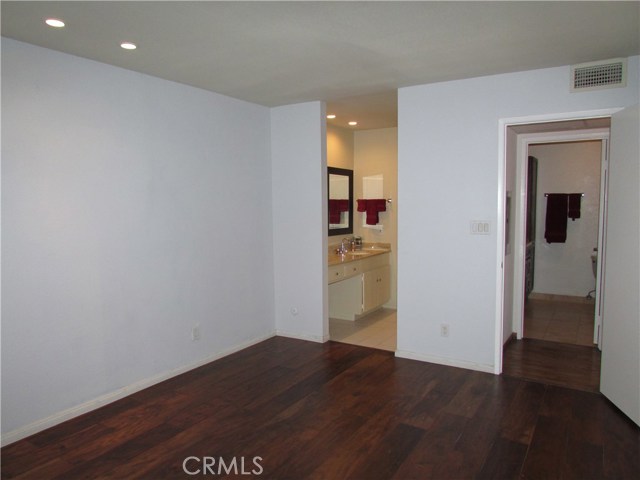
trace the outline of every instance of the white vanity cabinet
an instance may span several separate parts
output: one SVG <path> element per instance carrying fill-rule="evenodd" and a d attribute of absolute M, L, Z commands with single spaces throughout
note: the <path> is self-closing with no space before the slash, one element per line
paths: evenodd
<path fill-rule="evenodd" d="M 362 304 L 363 314 L 373 310 L 386 303 L 390 297 L 390 266 L 386 265 L 375 269 L 364 272 L 362 276 L 362 285 L 363 295 Z"/>
<path fill-rule="evenodd" d="M 363 315 L 380 307 L 390 299 L 390 276 L 389 253 L 385 253 L 329 267 L 329 317 L 347 320 L 354 320 L 359 316 Z"/>

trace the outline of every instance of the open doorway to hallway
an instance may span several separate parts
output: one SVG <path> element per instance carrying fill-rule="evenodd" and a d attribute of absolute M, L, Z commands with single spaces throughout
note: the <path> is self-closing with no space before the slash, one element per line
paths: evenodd
<path fill-rule="evenodd" d="M 523 337 L 593 347 L 595 337 L 595 301 L 599 231 L 600 198 L 603 140 L 585 140 L 568 142 L 532 143 L 528 146 L 528 162 L 526 192 L 527 201 L 526 214 L 525 300 Z M 563 211 L 557 211 L 560 206 L 557 202 L 564 200 Z"/>
<path fill-rule="evenodd" d="M 600 291 L 597 275 L 597 257 L 592 256 L 600 246 L 604 218 L 601 209 L 605 142 L 608 137 L 609 118 L 598 118 L 563 122 L 522 125 L 509 127 L 507 136 L 511 143 L 511 158 L 507 158 L 507 196 L 515 196 L 517 204 L 511 213 L 514 220 L 511 225 L 513 244 L 510 251 L 507 244 L 505 259 L 505 283 L 509 278 L 511 290 L 505 285 L 505 294 L 505 312 L 511 312 L 511 324 L 504 322 L 505 340 L 509 340 L 507 332 L 513 332 L 512 341 L 504 342 L 503 373 L 548 383 L 595 391 L 599 389 L 600 353 L 596 347 L 598 335 L 597 295 Z M 562 222 L 555 224 L 553 220 L 553 204 L 549 197 L 578 199 L 578 211 L 572 215 L 565 202 Z M 530 168 L 533 160 L 536 168 Z"/>

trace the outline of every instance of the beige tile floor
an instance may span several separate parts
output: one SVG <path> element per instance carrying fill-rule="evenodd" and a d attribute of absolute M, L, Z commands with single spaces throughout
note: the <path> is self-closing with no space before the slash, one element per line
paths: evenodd
<path fill-rule="evenodd" d="M 524 337 L 584 346 L 593 346 L 594 310 L 594 300 L 556 296 L 547 296 L 543 298 L 530 298 L 525 305 Z"/>
<path fill-rule="evenodd" d="M 380 349 L 390 351 L 396 351 L 397 325 L 397 321 L 396 310 L 383 308 L 354 321 L 334 319 L 330 318 L 329 322 L 330 338 L 335 341 Z"/>

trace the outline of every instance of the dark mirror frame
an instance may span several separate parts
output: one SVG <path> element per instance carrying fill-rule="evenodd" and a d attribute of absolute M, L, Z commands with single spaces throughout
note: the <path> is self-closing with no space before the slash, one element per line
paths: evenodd
<path fill-rule="evenodd" d="M 328 172 L 327 175 L 327 198 L 330 199 L 330 175 L 341 175 L 349 177 L 349 220 L 347 228 L 332 229 L 328 228 L 328 236 L 342 235 L 347 234 L 352 234 L 353 232 L 353 170 L 331 167 L 327 167 Z M 328 200 L 327 202 L 327 209 L 328 207 Z"/>

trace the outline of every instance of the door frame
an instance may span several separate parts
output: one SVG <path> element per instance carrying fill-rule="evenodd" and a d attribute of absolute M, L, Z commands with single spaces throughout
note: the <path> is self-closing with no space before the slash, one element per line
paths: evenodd
<path fill-rule="evenodd" d="M 570 131 L 563 131 L 543 133 L 521 134 L 517 136 L 516 183 L 516 204 L 514 250 L 514 287 L 513 322 L 517 339 L 522 339 L 524 332 L 524 293 L 525 258 L 526 248 L 525 242 L 526 214 L 526 202 L 520 199 L 526 199 L 527 187 L 527 177 L 526 160 L 530 146 L 542 143 L 557 143 L 591 141 L 601 141 L 603 150 L 608 143 L 609 135 L 609 128 L 600 128 Z M 602 187 L 606 177 L 600 181 L 601 186 L 599 210 L 598 235 L 598 248 L 604 250 L 603 238 L 605 227 L 602 207 L 606 202 L 606 196 L 603 200 Z M 596 278 L 596 308 L 601 294 L 600 277 L 599 271 Z M 600 325 L 600 318 L 598 314 L 594 319 L 594 331 L 599 331 L 596 327 Z M 601 173 L 605 166 L 607 158 L 601 154 Z M 602 255 L 598 255 L 598 263 L 601 263 Z"/>
<path fill-rule="evenodd" d="M 526 205 L 526 169 L 523 164 L 527 157 L 528 144 L 533 143 L 548 142 L 555 138 L 558 142 L 567 140 L 569 136 L 576 141 L 583 139 L 601 139 L 605 142 L 602 130 L 606 130 L 608 144 L 608 129 L 597 129 L 525 134 L 518 134 L 516 166 L 515 207 L 515 233 L 513 241 L 514 251 L 514 282 L 513 305 L 504 306 L 505 290 L 505 211 L 507 184 L 506 172 L 507 156 L 507 129 L 510 127 L 566 121 L 581 120 L 610 117 L 622 108 L 605 109 L 579 112 L 506 118 L 499 120 L 498 145 L 499 160 L 498 167 L 498 197 L 497 226 L 496 230 L 497 240 L 496 316 L 494 338 L 494 374 L 502 374 L 503 336 L 503 320 L 507 307 L 513 312 L 512 325 L 516 325 L 516 338 L 522 338 L 522 324 L 524 316 L 524 297 L 523 293 L 525 249 L 524 249 Z M 599 242 L 601 238 L 603 204 L 601 197 L 599 233 Z M 604 284 L 597 281 L 596 285 L 604 291 Z M 599 251 L 599 275 L 601 259 L 605 256 Z"/>

